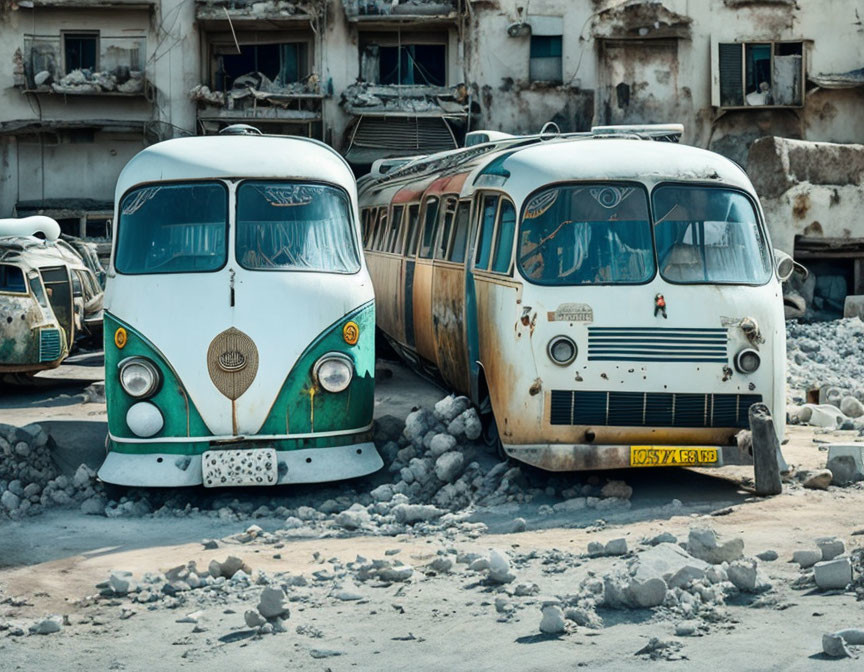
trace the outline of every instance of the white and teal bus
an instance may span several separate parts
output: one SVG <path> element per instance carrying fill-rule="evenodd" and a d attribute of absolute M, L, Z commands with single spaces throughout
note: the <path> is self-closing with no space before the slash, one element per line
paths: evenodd
<path fill-rule="evenodd" d="M 378 470 L 383 464 L 371 440 L 374 382 L 374 295 L 361 250 L 355 179 L 344 159 L 323 143 L 302 138 L 265 136 L 249 130 L 225 135 L 168 140 L 143 150 L 127 164 L 117 182 L 115 204 L 116 227 L 105 300 L 105 356 L 108 420 L 107 457 L 98 474 L 103 481 L 126 486 L 227 486 L 322 482 L 361 476 Z"/>

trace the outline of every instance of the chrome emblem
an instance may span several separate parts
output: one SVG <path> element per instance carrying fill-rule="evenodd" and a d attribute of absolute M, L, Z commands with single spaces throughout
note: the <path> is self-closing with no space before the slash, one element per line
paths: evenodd
<path fill-rule="evenodd" d="M 229 373 L 239 371 L 245 368 L 247 364 L 246 358 L 240 351 L 227 351 L 218 356 L 218 366 L 224 371 Z"/>

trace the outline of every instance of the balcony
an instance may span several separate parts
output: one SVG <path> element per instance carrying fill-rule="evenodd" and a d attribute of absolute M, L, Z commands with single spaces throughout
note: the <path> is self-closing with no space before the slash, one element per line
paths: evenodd
<path fill-rule="evenodd" d="M 263 24 L 309 23 L 316 20 L 318 16 L 317 8 L 318 4 L 312 0 L 196 0 L 196 20 L 207 28 L 225 22 L 239 23 L 240 26 L 258 23 Z"/>
<path fill-rule="evenodd" d="M 370 24 L 387 25 L 396 23 L 401 24 L 455 23 L 462 14 L 464 0 L 342 0 L 345 13 L 349 22 L 366 25 Z"/>
<path fill-rule="evenodd" d="M 198 85 L 190 91 L 190 97 L 198 106 L 197 116 L 200 128 L 205 133 L 214 133 L 224 126 L 235 123 L 247 123 L 268 126 L 267 131 L 307 135 L 312 138 L 316 127 L 321 121 L 321 103 L 323 96 L 319 89 L 317 76 L 313 74 L 301 81 L 282 85 L 269 79 L 261 73 L 251 73 L 236 79 L 231 88 L 225 91 L 212 90 L 206 85 Z"/>
<path fill-rule="evenodd" d="M 13 57 L 13 82 L 23 93 L 72 96 L 152 97 L 152 90 L 145 73 L 146 37 L 115 37 L 103 35 L 96 31 L 68 31 L 57 36 L 25 34 L 23 50 L 18 48 Z"/>

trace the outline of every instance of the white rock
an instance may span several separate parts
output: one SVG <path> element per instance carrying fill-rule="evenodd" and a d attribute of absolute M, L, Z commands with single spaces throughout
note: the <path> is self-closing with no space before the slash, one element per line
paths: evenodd
<path fill-rule="evenodd" d="M 846 551 L 845 541 L 836 537 L 824 537 L 816 540 L 816 544 L 821 552 L 821 560 L 828 561 L 844 554 Z"/>
<path fill-rule="evenodd" d="M 472 407 L 459 416 L 464 424 L 466 438 L 473 441 L 479 438 L 482 432 L 482 424 L 476 410 Z"/>
<path fill-rule="evenodd" d="M 719 564 L 723 562 L 732 562 L 742 557 L 744 545 L 743 538 L 734 538 L 726 540 L 721 540 L 712 528 L 691 528 L 688 536 L 687 552 L 692 556 L 713 564 Z"/>
<path fill-rule="evenodd" d="M 383 484 L 370 491 L 370 495 L 375 501 L 382 502 L 387 502 L 393 499 L 394 492 L 392 484 Z"/>
<path fill-rule="evenodd" d="M 823 590 L 843 590 L 852 580 L 852 567 L 849 557 L 840 557 L 832 560 L 819 562 L 814 565 L 814 578 L 818 587 Z"/>
<path fill-rule="evenodd" d="M 20 506 L 20 497 L 9 490 L 5 490 L 0 497 L 0 504 L 8 511 L 14 511 Z"/>
<path fill-rule="evenodd" d="M 560 606 L 556 605 L 547 605 L 542 608 L 542 617 L 539 628 L 542 633 L 555 635 L 563 633 L 566 629 L 564 613 Z"/>
<path fill-rule="evenodd" d="M 464 457 L 462 453 L 457 451 L 453 451 L 444 454 L 437 458 L 435 465 L 435 473 L 437 478 L 441 481 L 447 483 L 451 483 L 457 479 L 461 474 L 464 467 Z"/>
<path fill-rule="evenodd" d="M 45 635 L 60 632 L 62 628 L 62 622 L 59 616 L 51 616 L 35 624 L 30 627 L 30 633 L 37 634 Z"/>
<path fill-rule="evenodd" d="M 852 654 L 846 645 L 844 638 L 838 634 L 824 634 L 822 640 L 823 652 L 828 656 L 834 658 L 839 658 L 852 657 Z"/>
<path fill-rule="evenodd" d="M 487 577 L 491 581 L 497 583 L 508 583 L 514 580 L 515 576 L 511 573 L 510 560 L 504 552 L 494 548 L 489 555 L 489 567 Z"/>
<path fill-rule="evenodd" d="M 727 574 L 730 580 L 741 592 L 748 593 L 759 593 L 771 589 L 771 584 L 760 570 L 755 559 L 749 558 L 745 558 L 731 563 L 727 569 Z"/>
<path fill-rule="evenodd" d="M 604 497 L 614 497 L 628 500 L 631 498 L 633 491 L 632 487 L 627 484 L 623 481 L 617 480 L 610 480 L 601 490 L 601 495 Z"/>
<path fill-rule="evenodd" d="M 802 549 L 793 552 L 792 561 L 800 566 L 801 569 L 806 569 L 811 567 L 823 560 L 822 555 L 822 551 L 818 549 Z"/>
<path fill-rule="evenodd" d="M 285 603 L 286 596 L 283 590 L 279 588 L 265 587 L 262 591 L 257 609 L 264 618 L 286 617 L 289 612 L 288 607 Z"/>
<path fill-rule="evenodd" d="M 457 445 L 457 440 L 453 435 L 445 433 L 439 433 L 434 436 L 430 442 L 429 454 L 433 457 L 438 457 L 446 453 L 455 449 Z"/>
<path fill-rule="evenodd" d="M 434 520 L 443 515 L 445 511 L 432 505 L 408 504 L 399 504 L 392 509 L 392 513 L 398 523 L 403 524 L 413 524 L 417 522 L 422 522 Z"/>
<path fill-rule="evenodd" d="M 412 577 L 414 569 L 409 565 L 398 565 L 390 567 L 385 567 L 379 570 L 378 576 L 381 580 L 391 582 L 404 582 Z"/>
<path fill-rule="evenodd" d="M 853 396 L 844 396 L 840 403 L 840 409 L 843 414 L 850 418 L 858 418 L 864 415 L 864 404 Z"/>
<path fill-rule="evenodd" d="M 244 620 L 248 628 L 258 628 L 264 625 L 268 621 L 256 610 L 246 610 L 244 614 Z"/>

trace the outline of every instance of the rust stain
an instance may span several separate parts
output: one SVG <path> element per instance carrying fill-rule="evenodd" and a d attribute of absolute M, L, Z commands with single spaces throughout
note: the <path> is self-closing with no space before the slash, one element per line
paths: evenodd
<path fill-rule="evenodd" d="M 811 206 L 809 194 L 805 193 L 801 193 L 796 196 L 793 205 L 793 214 L 796 219 L 803 219 Z"/>
<path fill-rule="evenodd" d="M 535 396 L 541 392 L 542 386 L 542 380 L 538 377 L 533 382 L 529 389 L 529 393 L 531 396 Z"/>
<path fill-rule="evenodd" d="M 314 399 L 316 391 L 314 387 L 309 389 L 310 405 L 310 431 L 314 433 Z"/>

